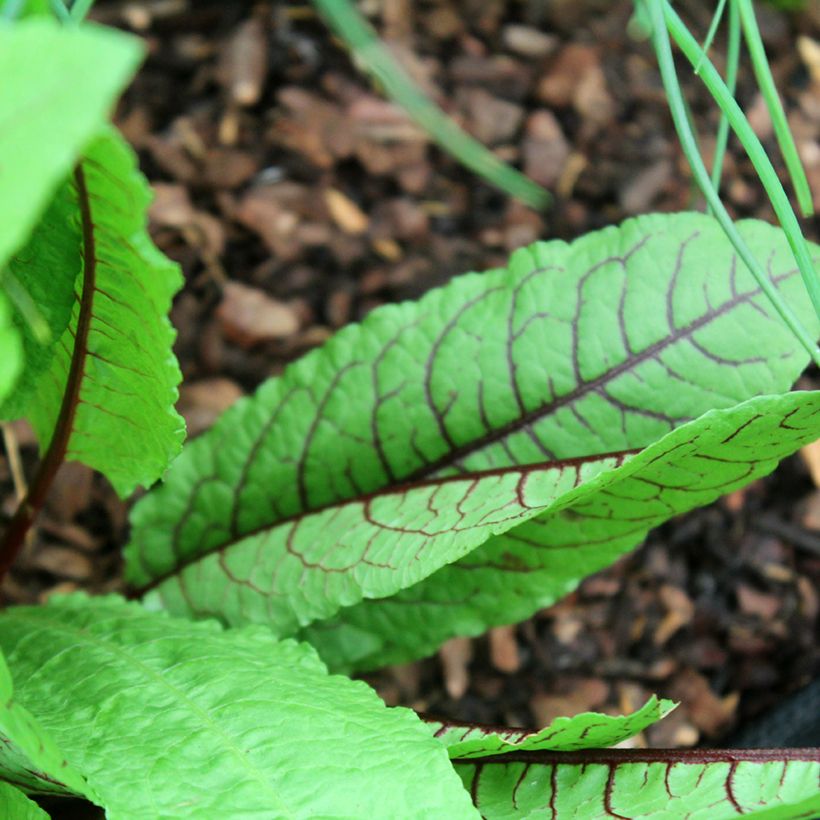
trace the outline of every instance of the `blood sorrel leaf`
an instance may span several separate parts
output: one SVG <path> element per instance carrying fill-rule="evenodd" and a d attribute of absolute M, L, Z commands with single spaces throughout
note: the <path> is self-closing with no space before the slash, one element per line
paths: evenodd
<path fill-rule="evenodd" d="M 51 736 L 25 708 L 17 702 L 10 673 L 4 657 L 0 651 L 0 780 L 13 783 L 32 792 L 76 795 L 94 799 L 94 794 L 81 774 L 69 763 Z M 8 816 L 0 811 L 0 817 L 4 818 Z"/>
<path fill-rule="evenodd" d="M 729 410 L 714 411 L 678 429 L 631 458 L 619 455 L 498 470 L 426 481 L 342 503 L 292 519 L 229 542 L 218 551 L 190 552 L 184 557 L 168 552 L 140 553 L 133 544 L 130 557 L 140 582 L 152 585 L 146 604 L 178 614 L 220 617 L 230 624 L 267 623 L 281 638 L 295 633 L 299 627 L 342 611 L 336 621 L 304 632 L 336 668 L 362 667 L 427 653 L 452 633 L 478 631 L 495 619 L 510 620 L 527 615 L 587 575 L 596 565 L 614 560 L 612 544 L 598 537 L 581 540 L 563 555 L 558 570 L 551 563 L 535 582 L 520 582 L 523 569 L 536 564 L 565 533 L 552 527 L 555 516 L 591 521 L 599 536 L 614 526 L 618 535 L 642 532 L 674 515 L 709 501 L 773 469 L 779 459 L 820 435 L 820 393 L 801 392 L 751 400 Z M 437 571 L 470 576 L 455 586 L 433 577 L 411 586 Z M 353 624 L 359 640 L 339 640 L 338 624 Z M 493 578 L 494 573 L 513 579 L 518 586 L 507 588 Z M 425 599 L 428 582 L 439 595 Z M 473 578 L 469 568 L 486 569 Z M 364 598 L 383 598 L 354 606 Z"/>
<path fill-rule="evenodd" d="M 462 724 L 431 720 L 427 724 L 436 738 L 446 746 L 450 757 L 464 760 L 527 751 L 573 751 L 611 746 L 633 737 L 671 712 L 676 704 L 668 700 L 659 700 L 653 695 L 640 710 L 625 716 L 616 716 L 594 713 L 583 713 L 570 717 L 558 717 L 548 726 L 538 731 L 489 727 L 473 724 Z"/>
<path fill-rule="evenodd" d="M 477 816 L 442 747 L 410 710 L 387 708 L 366 684 L 330 676 L 309 645 L 275 641 L 264 627 L 224 631 L 215 623 L 176 620 L 112 598 L 68 597 L 41 607 L 12 608 L 0 614 L 0 643 L 15 677 L 19 703 L 33 709 L 101 797 L 109 819 L 288 817 L 379 817 L 385 806 L 401 806 L 402 816 L 463 818 Z"/>
<path fill-rule="evenodd" d="M 143 49 L 137 39 L 113 30 L 92 26 L 62 27 L 53 20 L 35 19 L 0 28 L 0 120 L 4 124 L 0 136 L 0 155 L 3 159 L 0 187 L 0 268 L 25 241 L 58 185 L 70 171 L 79 153 L 104 122 L 109 109 L 140 61 Z"/>
<path fill-rule="evenodd" d="M 0 816 L 7 820 L 48 820 L 48 815 L 41 809 L 21 791 L 8 783 L 0 782 Z"/>
<path fill-rule="evenodd" d="M 96 139 L 87 149 L 68 186 L 80 217 L 81 244 L 74 248 L 84 263 L 69 325 L 57 346 L 49 373 L 30 396 L 23 413 L 31 419 L 44 450 L 59 435 L 67 458 L 81 461 L 106 474 L 120 495 L 128 495 L 137 484 L 148 485 L 157 479 L 181 447 L 185 424 L 173 408 L 181 373 L 171 350 L 174 333 L 167 318 L 172 296 L 182 283 L 178 268 L 153 245 L 145 228 L 145 211 L 150 198 L 149 187 L 137 169 L 133 152 L 112 129 Z M 68 235 L 55 230 L 53 243 L 60 245 L 72 241 Z"/>
<path fill-rule="evenodd" d="M 816 749 L 793 750 L 592 750 L 577 752 L 536 752 L 459 762 L 455 765 L 482 816 L 488 820 L 510 820 L 523 817 L 580 818 L 587 820 L 673 820 L 684 817 L 694 820 L 727 820 L 740 815 L 761 820 L 812 820 L 820 810 L 820 751 Z"/>
<path fill-rule="evenodd" d="M 137 554 L 142 581 L 154 586 L 145 603 L 179 614 L 220 617 L 230 624 L 265 623 L 279 636 L 290 636 L 307 623 L 336 614 L 340 607 L 358 603 L 362 598 L 389 595 L 412 584 L 473 550 L 488 538 L 538 514 L 600 474 L 623 463 L 624 455 L 604 457 L 500 470 L 435 480 L 338 504 L 237 539 L 216 552 L 190 553 L 185 560 L 169 551 L 161 555 Z"/>
<path fill-rule="evenodd" d="M 332 669 L 362 669 L 428 654 L 453 634 L 476 635 L 490 626 L 519 621 L 571 591 L 585 577 L 608 564 L 641 541 L 650 529 L 678 514 L 706 503 L 771 471 L 780 459 L 820 436 L 820 392 L 795 392 L 779 397 L 755 398 L 730 410 L 713 411 L 665 436 L 617 470 L 609 472 L 575 493 L 569 503 L 555 505 L 553 510 L 494 538 L 457 563 L 445 567 L 424 581 L 383 600 L 367 601 L 344 610 L 335 619 L 303 630 L 302 637 L 312 642 Z"/>
<path fill-rule="evenodd" d="M 171 549 L 182 558 L 192 550 L 216 550 L 230 540 L 301 513 L 409 481 L 479 470 L 642 448 L 682 423 L 717 407 L 729 407 L 752 396 L 787 391 L 807 362 L 808 357 L 759 292 L 751 275 L 740 265 L 716 221 L 703 215 L 688 213 L 637 218 L 574 241 L 538 243 L 513 254 L 508 268 L 464 276 L 412 303 L 386 306 L 372 312 L 360 325 L 350 326 L 228 411 L 211 431 L 190 444 L 168 473 L 165 484 L 138 504 L 134 516 L 134 552 L 160 553 Z M 781 231 L 760 222 L 743 222 L 738 227 L 758 258 L 765 258 L 778 287 L 808 328 L 820 330 Z M 128 573 L 139 575 L 131 560 Z"/>
<path fill-rule="evenodd" d="M 479 471 L 642 448 L 713 407 L 730 407 L 758 392 L 786 390 L 806 363 L 807 355 L 771 311 L 715 222 L 699 214 L 639 218 L 569 244 L 541 243 L 514 254 L 508 269 L 464 277 L 414 303 L 375 310 L 361 325 L 350 327 L 224 415 L 214 430 L 192 443 L 169 471 L 167 483 L 135 506 L 133 541 L 127 551 L 127 576 L 136 586 L 160 585 L 165 604 L 178 611 L 218 614 L 231 622 L 270 619 L 279 634 L 320 615 L 307 601 L 286 623 L 279 623 L 283 603 L 321 594 L 323 610 L 390 593 L 477 545 L 475 539 L 448 552 L 424 549 L 425 561 L 414 560 L 426 537 L 420 532 L 413 546 L 380 544 L 391 568 L 389 584 L 374 583 L 382 569 L 361 563 L 371 558 L 366 539 L 353 546 L 345 528 L 360 522 L 370 494 L 398 488 L 404 500 L 406 483 L 462 476 L 462 490 Z M 740 228 L 757 253 L 768 259 L 772 276 L 807 323 L 817 327 L 781 233 L 763 223 L 746 222 Z M 678 492 L 665 517 L 687 508 L 685 500 L 706 498 L 711 479 L 696 471 L 701 486 Z M 289 552 L 288 536 L 299 528 L 300 543 Z M 401 515 L 425 515 L 404 502 Z M 320 523 L 332 522 L 319 539 L 312 537 Z"/>

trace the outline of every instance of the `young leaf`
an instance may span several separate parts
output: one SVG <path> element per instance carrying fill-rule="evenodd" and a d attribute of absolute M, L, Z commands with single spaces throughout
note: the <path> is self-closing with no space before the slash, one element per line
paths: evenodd
<path fill-rule="evenodd" d="M 633 737 L 671 712 L 676 704 L 652 696 L 641 709 L 627 716 L 615 716 L 593 713 L 584 713 L 569 717 L 557 717 L 549 726 L 537 731 L 486 727 L 474 724 L 461 724 L 431 720 L 427 722 L 435 737 L 446 746 L 450 757 L 462 760 L 528 751 L 573 751 L 611 746 Z"/>
<path fill-rule="evenodd" d="M 401 806 L 404 817 L 477 817 L 444 749 L 410 710 L 388 709 L 364 683 L 329 676 L 310 646 L 275 641 L 262 627 L 225 632 L 213 622 L 192 623 L 146 612 L 142 607 L 113 598 L 91 599 L 74 595 L 41 607 L 7 609 L 0 617 L 0 643 L 14 672 L 20 704 L 33 708 L 100 795 L 109 820 L 153 818 L 288 817 L 376 817 L 388 806 Z"/>
<path fill-rule="evenodd" d="M 315 645 L 332 669 L 366 668 L 428 654 L 454 634 L 477 634 L 494 625 L 519 621 L 571 591 L 583 578 L 605 566 L 641 541 L 649 530 L 673 516 L 702 505 L 771 471 L 782 457 L 820 436 L 820 392 L 797 392 L 778 397 L 755 398 L 732 409 L 711 412 L 664 437 L 619 468 L 580 488 L 566 503 L 555 505 L 551 511 L 492 539 L 459 562 L 443 568 L 424 581 L 389 598 L 368 602 L 343 610 L 335 620 L 304 630 L 301 636 Z"/>
<path fill-rule="evenodd" d="M 0 267 L 25 240 L 58 185 L 70 171 L 80 151 L 104 122 L 109 109 L 140 61 L 143 50 L 138 40 L 116 31 L 89 26 L 69 28 L 58 25 L 54 20 L 39 18 L 0 28 L 0 120 L 4 124 L 0 136 L 0 155 L 3 159 L 0 187 Z"/>
<path fill-rule="evenodd" d="M 684 817 L 694 820 L 728 820 L 739 815 L 757 820 L 812 820 L 820 809 L 820 752 L 816 749 L 795 750 L 591 750 L 578 752 L 524 753 L 455 764 L 482 816 L 488 820 L 504 820 L 523 817 L 580 818 L 587 820 L 673 820 Z"/>
<path fill-rule="evenodd" d="M 28 791 L 40 793 L 71 794 L 94 800 L 94 794 L 83 777 L 67 760 L 50 735 L 26 709 L 17 702 L 10 673 L 4 657 L 0 651 L 0 781 L 8 781 L 24 788 Z M 0 811 L 0 818 L 8 816 Z"/>
<path fill-rule="evenodd" d="M 150 199 L 149 187 L 137 169 L 134 154 L 118 134 L 108 130 L 88 147 L 69 185 L 79 211 L 82 240 L 83 272 L 69 325 L 61 339 L 48 374 L 25 408 L 44 449 L 60 436 L 66 458 L 81 461 L 104 473 L 121 496 L 131 493 L 137 484 L 148 485 L 155 481 L 180 449 L 185 425 L 173 408 L 181 373 L 171 350 L 174 334 L 167 317 L 172 297 L 182 283 L 178 268 L 153 245 L 145 229 L 145 210 Z M 66 234 L 53 237 L 55 246 L 71 240 Z"/>
<path fill-rule="evenodd" d="M 48 820 L 48 815 L 26 796 L 22 791 L 7 783 L 0 782 L 0 816 L 7 820 Z"/>

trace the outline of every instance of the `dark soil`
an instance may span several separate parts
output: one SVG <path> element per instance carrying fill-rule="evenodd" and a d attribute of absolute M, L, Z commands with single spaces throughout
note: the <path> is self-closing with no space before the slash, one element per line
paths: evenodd
<path fill-rule="evenodd" d="M 539 238 L 570 238 L 648 210 L 675 211 L 699 205 L 671 126 L 651 51 L 627 35 L 630 0 L 427 0 L 373 0 L 362 4 L 406 65 L 444 108 L 486 144 L 557 194 L 555 207 L 539 215 L 481 182 L 436 148 L 399 110 L 385 102 L 305 4 L 149 0 L 98 5 L 97 19 L 138 32 L 146 39 L 150 56 L 118 110 L 117 122 L 137 150 L 157 195 L 151 225 L 157 243 L 182 265 L 187 282 L 172 311 L 184 379 L 180 403 L 193 435 L 208 427 L 220 411 L 340 327 L 384 303 L 413 297 L 459 273 L 502 265 L 511 250 Z M 682 707 L 635 742 L 663 746 L 715 743 L 738 723 L 770 706 L 817 675 L 820 559 L 820 489 L 820 453 L 815 449 L 786 461 L 774 475 L 707 508 L 667 523 L 633 554 L 584 582 L 576 593 L 515 628 L 500 628 L 477 640 L 453 640 L 435 657 L 368 677 L 386 700 L 454 718 L 526 726 L 542 725 L 554 716 L 592 709 L 618 712 L 637 708 L 652 691 L 681 700 Z M 28 602 L 80 587 L 100 592 L 119 588 L 120 548 L 126 537 L 126 508 L 101 478 L 73 463 L 63 468 L 38 528 L 3 591 L 12 602 Z M 761 5 L 761 23 L 775 74 L 820 207 L 820 65 L 807 42 L 820 40 L 820 4 L 791 17 Z M 750 165 L 733 147 L 727 160 L 725 192 L 735 215 L 773 218 Z M 738 95 L 773 156 L 776 147 L 748 66 L 743 67 Z M 718 117 L 695 79 L 685 81 L 707 154 Z M 32 438 L 24 424 L 11 428 L 29 477 L 37 455 Z M 695 30 L 706 32 L 713 2 L 678 3 Z M 5 514 L 15 507 L 10 464 L 0 457 L 0 500 Z M 819 386 L 816 374 L 805 375 L 805 386 Z M 818 224 L 806 225 L 810 238 L 818 240 Z"/>

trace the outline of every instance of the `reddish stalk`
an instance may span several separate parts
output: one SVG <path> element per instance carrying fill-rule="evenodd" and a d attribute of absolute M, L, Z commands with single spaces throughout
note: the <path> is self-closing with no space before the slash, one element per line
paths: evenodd
<path fill-rule="evenodd" d="M 52 439 L 25 497 L 20 503 L 0 543 L 0 579 L 2 579 L 15 560 L 23 546 L 26 534 L 43 505 L 55 476 L 65 457 L 72 431 L 84 373 L 84 364 L 87 353 L 88 338 L 91 322 L 96 273 L 96 256 L 93 223 L 89 198 L 83 168 L 79 165 L 75 168 L 74 177 L 78 192 L 83 242 L 83 286 L 73 352 L 66 386 Z"/>

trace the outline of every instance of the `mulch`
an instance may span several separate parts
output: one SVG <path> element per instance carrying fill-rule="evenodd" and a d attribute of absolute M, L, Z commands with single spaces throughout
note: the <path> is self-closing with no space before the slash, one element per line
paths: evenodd
<path fill-rule="evenodd" d="M 538 214 L 479 181 L 438 149 L 399 109 L 384 100 L 306 4 L 145 0 L 99 3 L 96 18 L 144 36 L 150 56 L 117 111 L 116 122 L 137 150 L 156 193 L 150 224 L 158 245 L 181 264 L 187 281 L 172 310 L 183 377 L 180 406 L 194 435 L 206 429 L 225 407 L 340 328 L 382 304 L 414 297 L 460 273 L 501 265 L 514 248 L 544 237 L 570 238 L 648 210 L 675 211 L 698 205 L 671 123 L 652 54 L 630 26 L 629 0 L 426 0 L 367 0 L 361 4 L 408 70 L 449 113 L 493 150 L 557 194 L 554 208 Z M 773 476 L 658 529 L 643 547 L 582 583 L 574 594 L 516 627 L 499 628 L 478 639 L 454 639 L 432 658 L 367 676 L 387 702 L 464 720 L 538 727 L 556 716 L 592 709 L 613 712 L 635 709 L 653 692 L 682 701 L 679 710 L 634 743 L 669 746 L 717 743 L 726 732 L 817 675 L 820 560 L 820 452 L 812 450 L 786 461 Z M 78 588 L 102 592 L 120 589 L 120 548 L 127 536 L 127 508 L 101 478 L 77 463 L 62 468 L 39 526 L 2 591 L 10 602 L 30 602 Z M 765 43 L 820 208 L 820 8 L 810 3 L 806 13 L 788 16 L 762 4 L 759 10 Z M 773 219 L 751 167 L 734 146 L 726 161 L 725 196 L 735 215 Z M 759 136 L 775 151 L 770 123 L 746 65 L 738 93 Z M 718 118 L 698 82 L 682 71 L 706 153 Z M 11 427 L 28 477 L 36 461 L 35 441 L 25 424 Z M 693 0 L 681 6 L 692 26 L 705 33 L 714 3 Z M 9 461 L 0 456 L 0 511 L 10 514 L 15 502 Z M 809 371 L 802 385 L 818 387 L 818 374 Z M 809 238 L 818 239 L 818 224 L 808 224 Z"/>

